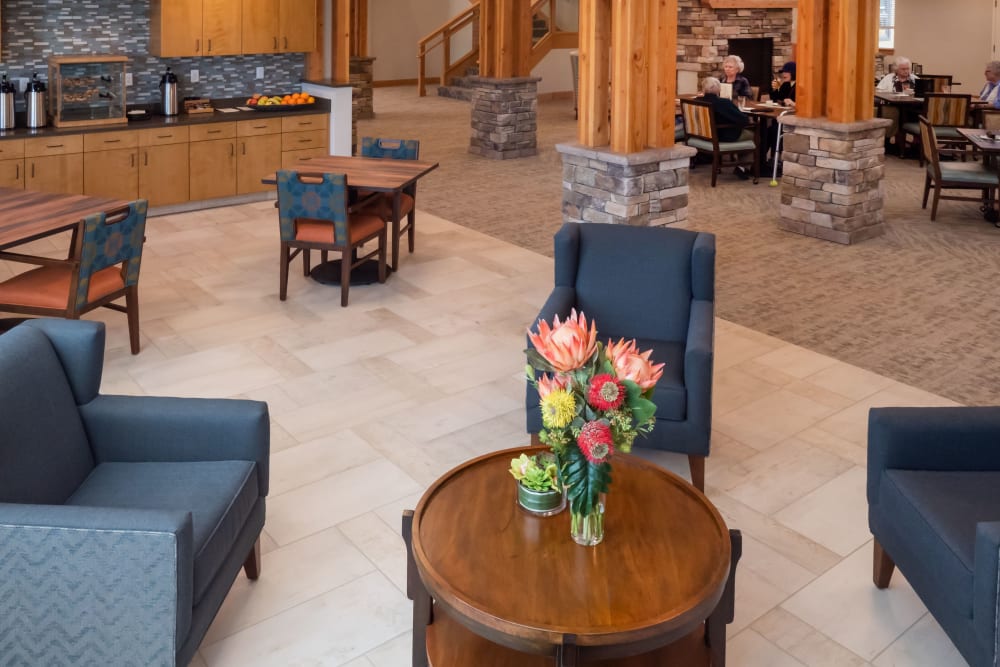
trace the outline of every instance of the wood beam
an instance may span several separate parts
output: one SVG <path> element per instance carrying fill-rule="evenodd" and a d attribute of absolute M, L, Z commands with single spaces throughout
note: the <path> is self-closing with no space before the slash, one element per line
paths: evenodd
<path fill-rule="evenodd" d="M 797 97 L 796 114 L 803 117 L 816 118 L 823 116 L 826 108 L 826 92 L 828 68 L 826 61 L 826 41 L 828 0 L 800 0 L 798 16 L 797 69 Z"/>
<path fill-rule="evenodd" d="M 649 74 L 648 121 L 647 138 L 650 146 L 665 148 L 674 145 L 674 113 L 676 92 L 677 10 L 677 0 L 650 0 L 649 30 L 648 34 Z"/>
<path fill-rule="evenodd" d="M 333 0 L 333 24 L 331 28 L 332 46 L 331 44 L 332 78 L 337 83 L 348 83 L 350 79 L 351 31 L 351 0 Z"/>
<path fill-rule="evenodd" d="M 325 36 L 325 31 L 327 27 L 324 22 L 324 0 L 316 0 L 316 30 L 315 45 L 314 49 L 306 54 L 304 75 L 306 79 L 319 80 L 325 78 L 325 54 L 324 50 Z"/>
<path fill-rule="evenodd" d="M 609 51 L 611 44 L 611 0 L 580 0 L 579 11 L 578 142 L 584 146 L 595 147 L 608 145 L 610 138 L 609 116 L 610 102 L 609 90 L 610 84 L 610 70 Z"/>
<path fill-rule="evenodd" d="M 529 59 L 531 46 L 530 19 L 530 0 L 482 0 L 480 4 L 481 19 L 480 28 L 480 76 L 495 78 L 510 78 L 530 75 Z"/>
<path fill-rule="evenodd" d="M 632 153 L 646 149 L 648 124 L 647 120 L 649 76 L 647 53 L 647 32 L 649 13 L 649 0 L 617 0 L 612 7 L 612 48 L 611 52 L 612 88 L 611 151 L 622 153 Z"/>
<path fill-rule="evenodd" d="M 351 56 L 367 57 L 368 45 L 368 0 L 351 0 Z"/>

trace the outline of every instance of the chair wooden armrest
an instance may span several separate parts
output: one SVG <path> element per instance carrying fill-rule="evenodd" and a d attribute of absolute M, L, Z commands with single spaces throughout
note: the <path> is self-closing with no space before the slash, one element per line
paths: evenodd
<path fill-rule="evenodd" d="M 70 264 L 74 264 L 73 258 L 61 259 L 57 259 L 0 251 L 0 260 L 4 260 L 41 266 L 58 266 Z"/>

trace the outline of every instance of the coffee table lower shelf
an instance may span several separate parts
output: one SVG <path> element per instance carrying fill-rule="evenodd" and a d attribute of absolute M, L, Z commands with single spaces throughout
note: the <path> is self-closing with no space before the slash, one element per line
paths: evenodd
<path fill-rule="evenodd" d="M 494 643 L 472 632 L 456 621 L 441 608 L 436 606 L 434 622 L 426 628 L 426 645 L 430 667 L 526 667 L 554 667 L 555 659 L 551 657 L 526 654 Z M 665 647 L 642 655 L 625 658 L 583 662 L 587 667 L 708 667 L 711 663 L 710 652 L 704 641 L 704 628 L 702 624 L 695 632 Z"/>

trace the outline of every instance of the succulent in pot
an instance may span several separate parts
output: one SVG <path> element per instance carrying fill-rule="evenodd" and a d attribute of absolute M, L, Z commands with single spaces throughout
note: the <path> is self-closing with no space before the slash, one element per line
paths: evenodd
<path fill-rule="evenodd" d="M 564 509 L 566 502 L 564 491 L 559 481 L 557 462 L 554 455 L 549 452 L 544 452 L 533 455 L 522 454 L 517 458 L 511 460 L 510 474 L 517 480 L 518 503 L 527 511 L 540 516 L 550 516 L 558 513 Z"/>

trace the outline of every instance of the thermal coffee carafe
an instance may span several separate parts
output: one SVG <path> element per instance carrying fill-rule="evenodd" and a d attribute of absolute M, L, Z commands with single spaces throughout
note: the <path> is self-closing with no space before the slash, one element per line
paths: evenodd
<path fill-rule="evenodd" d="M 166 116 L 173 116 L 179 114 L 179 107 L 177 85 L 177 76 L 170 71 L 172 70 L 168 67 L 159 84 L 162 98 L 162 114 Z"/>
<path fill-rule="evenodd" d="M 46 101 L 46 84 L 38 79 L 38 74 L 34 73 L 31 80 L 27 85 L 25 92 L 26 108 L 26 124 L 28 128 L 40 128 L 47 125 Z"/>
<path fill-rule="evenodd" d="M 0 82 L 0 130 L 12 129 L 15 127 L 14 112 L 14 103 L 16 88 L 13 82 L 9 81 L 5 73 Z"/>

